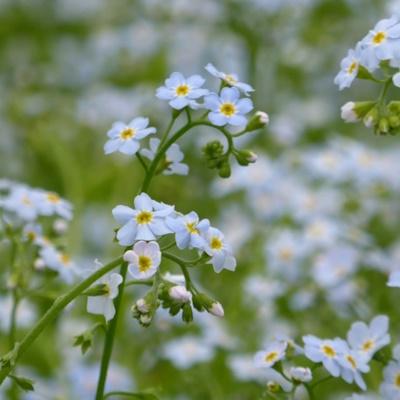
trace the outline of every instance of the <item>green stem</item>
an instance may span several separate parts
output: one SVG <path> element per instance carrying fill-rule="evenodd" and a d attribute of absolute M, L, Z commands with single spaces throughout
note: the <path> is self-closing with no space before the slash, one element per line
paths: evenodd
<path fill-rule="evenodd" d="M 138 151 L 136 154 L 136 156 L 138 160 L 142 166 L 145 172 L 147 173 L 148 169 L 147 165 L 142 156 Z"/>
<path fill-rule="evenodd" d="M 177 264 L 181 269 L 185 279 L 186 284 L 186 288 L 189 290 L 192 289 L 196 291 L 195 287 L 194 287 L 190 277 L 190 275 L 188 271 L 186 266 L 187 262 L 184 260 L 170 253 L 166 252 L 162 253 L 162 254 L 165 258 L 169 259 Z"/>
<path fill-rule="evenodd" d="M 149 398 L 150 400 L 150 395 L 147 395 L 139 393 L 133 393 L 121 391 L 114 391 L 106 394 L 103 399 L 106 399 L 113 396 L 122 396 L 136 398 L 144 400 L 145 398 Z"/>
<path fill-rule="evenodd" d="M 153 284 L 153 280 L 132 280 L 125 283 L 125 287 L 131 286 L 134 285 L 141 285 L 152 286 Z"/>
<path fill-rule="evenodd" d="M 313 391 L 313 387 L 307 384 L 304 384 L 304 388 L 305 387 L 307 391 L 309 396 L 309 400 L 316 400 L 316 398 Z"/>
<path fill-rule="evenodd" d="M 10 350 L 14 347 L 16 336 L 16 323 L 17 311 L 19 303 L 19 297 L 17 292 L 17 288 L 13 289 L 12 298 L 12 308 L 10 317 L 9 338 L 9 342 Z"/>
<path fill-rule="evenodd" d="M 11 371 L 15 363 L 26 351 L 29 347 L 43 331 L 47 325 L 51 323 L 63 309 L 77 297 L 86 289 L 104 275 L 122 263 L 122 257 L 117 258 L 96 271 L 87 278 L 73 287 L 70 291 L 56 299 L 53 304 L 43 316 L 25 336 L 20 343 L 16 343 L 17 347 L 15 346 L 13 351 L 15 352 L 12 365 L 4 366 L 0 371 L 0 385 Z"/>
<path fill-rule="evenodd" d="M 333 377 L 329 375 L 330 376 L 327 376 L 310 385 L 311 388 L 315 388 L 317 386 L 327 381 L 328 381 L 333 378 Z"/>
<path fill-rule="evenodd" d="M 111 358 L 113 346 L 121 305 L 124 289 L 127 270 L 127 263 L 123 263 L 120 270 L 120 275 L 122 276 L 123 280 L 120 286 L 118 295 L 114 301 L 115 311 L 116 309 L 115 315 L 110 324 L 107 330 L 106 336 L 104 344 L 103 353 L 101 362 L 100 371 L 95 400 L 103 400 L 104 392 L 106 383 L 107 375 L 109 364 Z"/>
<path fill-rule="evenodd" d="M 164 144 L 167 139 L 170 132 L 176 120 L 180 114 L 180 112 L 176 114 L 173 114 L 173 116 L 168 126 L 162 136 L 160 142 L 159 147 L 160 147 Z"/>

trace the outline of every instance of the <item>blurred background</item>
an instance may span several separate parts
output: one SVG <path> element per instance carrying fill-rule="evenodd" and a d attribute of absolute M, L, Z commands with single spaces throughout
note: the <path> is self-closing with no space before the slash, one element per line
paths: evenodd
<path fill-rule="evenodd" d="M 255 88 L 255 108 L 268 112 L 272 123 L 264 130 L 241 138 L 242 146 L 253 149 L 259 156 L 259 162 L 247 168 L 235 168 L 231 179 L 222 181 L 206 168 L 201 149 L 216 133 L 204 128 L 196 129 L 181 142 L 190 171 L 189 177 L 157 177 L 150 190 L 152 198 L 176 205 L 181 212 L 196 211 L 226 233 L 238 258 L 237 272 L 215 275 L 211 268 L 195 272 L 196 280 L 224 305 L 226 318 L 221 322 L 207 315 L 197 315 L 195 324 L 188 327 L 163 312 L 149 329 L 142 328 L 129 316 L 129 307 L 140 295 L 141 289 L 131 287 L 125 298 L 126 306 L 114 352 L 111 382 L 130 388 L 155 388 L 163 399 L 259 399 L 265 387 L 265 378 L 252 365 L 252 355 L 273 337 L 286 335 L 296 339 L 309 332 L 324 337 L 343 336 L 354 319 L 368 320 L 378 313 L 390 314 L 393 337 L 400 326 L 395 293 L 385 289 L 386 273 L 396 268 L 400 259 L 399 214 L 399 138 L 377 137 L 361 125 L 346 125 L 340 118 L 340 105 L 349 100 L 370 100 L 379 96 L 373 82 L 357 82 L 352 89 L 341 93 L 332 82 L 347 51 L 379 20 L 400 9 L 399 0 L 113 0 L 0 0 L 0 177 L 57 192 L 74 204 L 74 218 L 69 229 L 68 248 L 78 262 L 89 266 L 95 258 L 106 261 L 121 251 L 112 241 L 115 225 L 110 212 L 116 204 L 130 204 L 143 177 L 138 162 L 119 154 L 104 156 L 103 147 L 110 124 L 144 115 L 162 132 L 171 117 L 167 104 L 155 98 L 155 90 L 172 71 L 207 76 L 204 67 L 209 61 L 225 72 L 234 72 Z M 103 347 L 100 333 L 93 350 L 83 357 L 71 346 L 72 338 L 96 320 L 85 313 L 83 302 L 78 302 L 44 334 L 23 361 L 39 383 L 35 399 L 90 399 L 97 377 L 97 364 Z M 342 399 L 354 389 L 349 384 L 321 385 L 319 399 Z M 50 305 L 43 300 L 28 304 L 20 311 L 32 322 Z M 372 389 L 377 389 L 382 377 L 373 371 L 366 380 Z M 208 75 L 208 87 L 218 87 L 215 79 Z"/>

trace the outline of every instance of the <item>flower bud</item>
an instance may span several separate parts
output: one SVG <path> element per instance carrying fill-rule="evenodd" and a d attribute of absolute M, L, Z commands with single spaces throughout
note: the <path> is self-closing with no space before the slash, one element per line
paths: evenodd
<path fill-rule="evenodd" d="M 397 115 L 391 115 L 389 118 L 389 124 L 391 128 L 398 128 L 400 125 L 400 117 Z"/>
<path fill-rule="evenodd" d="M 149 306 L 143 298 L 137 300 L 135 305 L 136 305 L 137 310 L 141 313 L 145 314 L 149 312 L 150 311 L 150 307 Z"/>
<path fill-rule="evenodd" d="M 372 127 L 377 123 L 379 115 L 378 111 L 376 107 L 373 107 L 365 116 L 363 120 L 364 124 L 367 128 L 371 128 Z"/>
<path fill-rule="evenodd" d="M 97 284 L 91 288 L 87 289 L 83 294 L 87 296 L 92 296 L 90 297 L 97 296 L 103 296 L 110 293 L 110 289 L 108 285 L 106 284 Z"/>
<path fill-rule="evenodd" d="M 245 130 L 249 132 L 262 128 L 269 123 L 269 118 L 268 114 L 262 111 L 256 111 L 249 121 L 247 125 Z"/>
<path fill-rule="evenodd" d="M 235 155 L 236 159 L 240 165 L 245 166 L 249 165 L 251 163 L 255 163 L 257 159 L 257 155 L 253 152 L 249 150 L 240 150 L 236 152 L 235 151 Z"/>
<path fill-rule="evenodd" d="M 312 373 L 310 369 L 311 368 L 299 367 L 291 367 L 289 371 L 289 375 L 291 376 L 293 380 L 300 382 L 310 382 L 312 379 Z"/>
<path fill-rule="evenodd" d="M 280 385 L 277 382 L 273 381 L 268 381 L 267 384 L 267 388 L 269 392 L 276 393 L 280 391 L 281 389 Z"/>
<path fill-rule="evenodd" d="M 390 128 L 389 124 L 389 120 L 385 117 L 384 117 L 379 120 L 379 122 L 377 132 L 379 134 L 383 134 L 383 135 L 388 133 Z"/>
<path fill-rule="evenodd" d="M 364 102 L 348 102 L 341 107 L 341 116 L 344 121 L 348 123 L 352 123 L 357 122 L 361 119 L 365 117 L 368 112 L 373 108 L 376 103 L 369 101 Z"/>
<path fill-rule="evenodd" d="M 218 172 L 220 177 L 223 178 L 229 178 L 231 174 L 231 168 L 228 160 L 225 160 L 221 165 Z"/>
<path fill-rule="evenodd" d="M 62 235 L 66 232 L 68 228 L 68 224 L 66 220 L 59 218 L 61 219 L 56 219 L 53 224 L 53 229 L 58 235 Z"/>
<path fill-rule="evenodd" d="M 42 258 L 38 258 L 35 260 L 33 265 L 36 270 L 42 270 L 44 269 L 46 265 L 43 259 Z"/>
<path fill-rule="evenodd" d="M 192 309 L 189 303 L 186 303 L 183 307 L 182 316 L 182 320 L 187 323 L 189 323 L 193 321 L 193 314 Z"/>
<path fill-rule="evenodd" d="M 134 250 L 129 250 L 125 252 L 123 256 L 123 260 L 127 262 L 131 262 L 135 260 L 136 258 L 136 254 L 132 251 Z"/>
<path fill-rule="evenodd" d="M 210 308 L 207 308 L 207 311 L 211 314 L 213 315 L 221 318 L 224 317 L 224 310 L 222 306 L 219 302 L 214 302 Z"/>
<path fill-rule="evenodd" d="M 169 296 L 174 300 L 181 303 L 186 303 L 191 301 L 192 297 L 192 293 L 185 288 L 186 287 L 179 285 L 175 285 L 177 286 L 172 286 L 169 290 Z"/>
<path fill-rule="evenodd" d="M 150 315 L 148 314 L 144 314 L 139 317 L 139 322 L 144 326 L 149 326 L 151 322 L 152 319 Z"/>

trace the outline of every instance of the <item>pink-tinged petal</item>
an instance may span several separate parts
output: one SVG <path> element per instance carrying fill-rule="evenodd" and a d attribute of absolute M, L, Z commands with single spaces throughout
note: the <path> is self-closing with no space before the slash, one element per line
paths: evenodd
<path fill-rule="evenodd" d="M 209 118 L 210 122 L 217 126 L 223 126 L 227 124 L 228 120 L 228 118 L 221 114 L 216 112 L 210 112 L 208 115 L 208 120 Z"/>
<path fill-rule="evenodd" d="M 145 193 L 141 193 L 141 194 L 135 197 L 134 204 L 136 209 L 139 210 L 144 210 L 151 211 L 153 208 L 153 206 L 151 198 Z"/>
<path fill-rule="evenodd" d="M 115 220 L 120 224 L 124 224 L 135 217 L 135 211 L 131 208 L 127 206 L 122 205 L 118 205 L 112 210 L 112 214 Z"/>
<path fill-rule="evenodd" d="M 135 243 L 134 247 L 133 248 L 134 253 L 135 253 L 138 255 L 144 255 L 147 246 L 147 242 L 142 240 L 140 241 Z"/>

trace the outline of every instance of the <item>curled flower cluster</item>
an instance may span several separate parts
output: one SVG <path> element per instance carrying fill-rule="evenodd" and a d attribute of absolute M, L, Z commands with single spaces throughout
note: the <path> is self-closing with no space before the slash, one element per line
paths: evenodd
<path fill-rule="evenodd" d="M 400 86 L 400 18 L 395 15 L 390 18 L 379 21 L 371 31 L 356 45 L 355 49 L 349 49 L 347 56 L 341 61 L 341 69 L 334 80 L 341 90 L 351 86 L 355 78 L 370 80 L 383 85 L 381 95 L 377 101 L 349 102 L 342 107 L 342 118 L 347 122 L 357 122 L 362 120 L 367 127 L 373 127 L 376 133 L 383 134 L 398 134 L 400 127 L 400 111 L 399 102 L 393 100 L 386 105 L 385 98 L 390 85 Z"/>

